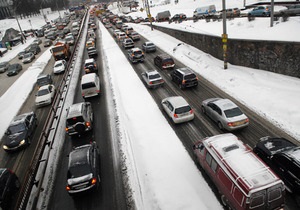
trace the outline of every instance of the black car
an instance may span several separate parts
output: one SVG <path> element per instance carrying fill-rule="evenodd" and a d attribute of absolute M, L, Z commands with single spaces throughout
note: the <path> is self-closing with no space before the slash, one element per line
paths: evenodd
<path fill-rule="evenodd" d="M 161 55 L 157 55 L 154 59 L 154 64 L 158 67 L 163 70 L 168 69 L 173 69 L 175 65 L 173 58 L 170 55 L 166 54 L 159 54 Z"/>
<path fill-rule="evenodd" d="M 22 70 L 22 65 L 17 63 L 13 63 L 15 64 L 11 64 L 8 69 L 7 72 L 7 76 L 11 76 L 16 75 Z"/>
<path fill-rule="evenodd" d="M 34 112 L 29 112 L 17 116 L 13 119 L 5 133 L 3 148 L 6 151 L 14 151 L 19 149 L 25 146 L 30 144 L 31 138 L 35 129 L 37 125 L 37 120 L 36 116 Z"/>
<path fill-rule="evenodd" d="M 38 29 L 35 33 L 37 37 L 43 37 L 44 36 L 44 32 L 41 28 L 39 31 Z"/>
<path fill-rule="evenodd" d="M 182 89 L 189 87 L 194 87 L 198 86 L 198 79 L 197 75 L 193 72 L 193 70 L 188 67 L 184 67 L 182 68 L 176 69 L 171 72 L 170 77 L 171 75 L 171 80 L 174 82 Z"/>
<path fill-rule="evenodd" d="M 264 137 L 260 139 L 260 140 L 253 149 L 254 152 L 282 179 L 286 186 L 288 191 L 293 192 L 296 196 L 298 204 L 300 201 L 300 147 L 295 144 L 284 138 L 274 137 Z"/>
<path fill-rule="evenodd" d="M 18 177 L 15 175 L 16 174 L 9 169 L 5 168 L 0 168 L 0 209 L 7 210 L 7 209 L 11 209 L 13 208 L 12 203 L 14 203 L 14 198 L 17 193 L 17 192 L 20 187 L 20 183 Z"/>
<path fill-rule="evenodd" d="M 32 44 L 29 49 L 28 51 L 34 53 L 32 54 L 37 55 L 40 51 L 41 53 L 41 49 L 38 44 Z"/>
<path fill-rule="evenodd" d="M 187 16 L 185 14 L 181 13 L 179 14 L 175 14 L 171 19 L 172 22 L 178 22 L 176 21 L 180 22 L 183 21 L 187 19 Z"/>
<path fill-rule="evenodd" d="M 136 47 L 134 48 L 133 48 L 127 51 L 128 58 L 132 63 L 143 62 L 144 60 L 144 54 L 142 50 Z"/>
<path fill-rule="evenodd" d="M 71 151 L 69 155 L 69 159 L 67 177 L 67 184 L 66 189 L 69 195 L 74 195 L 80 193 L 86 192 L 97 189 L 100 183 L 100 157 L 98 148 L 95 142 L 80 146 Z"/>
<path fill-rule="evenodd" d="M 53 44 L 52 40 L 48 39 L 47 38 L 44 42 L 43 46 L 46 47 L 48 47 L 52 45 Z"/>

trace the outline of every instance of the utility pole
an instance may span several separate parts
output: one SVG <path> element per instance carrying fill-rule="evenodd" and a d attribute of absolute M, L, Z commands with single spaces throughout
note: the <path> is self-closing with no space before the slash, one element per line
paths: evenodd
<path fill-rule="evenodd" d="M 147 0 L 145 0 L 145 5 L 147 16 L 148 17 L 150 22 L 151 30 L 153 30 L 152 19 L 152 17 L 150 11 L 149 1 Z"/>
<path fill-rule="evenodd" d="M 17 12 L 17 7 L 18 7 L 20 3 L 18 5 L 14 5 L 13 1 L 11 1 L 8 3 L 12 6 L 16 20 L 20 31 L 21 37 L 24 41 L 24 43 L 26 43 L 26 39 L 21 28 L 20 24 L 18 20 L 17 14 L 16 10 Z"/>
<path fill-rule="evenodd" d="M 271 0 L 271 14 L 270 27 L 273 27 L 274 21 L 274 0 Z"/>
<path fill-rule="evenodd" d="M 224 65 L 224 69 L 227 69 L 228 68 L 227 61 L 227 44 L 228 38 L 226 26 L 226 7 L 225 0 L 222 0 L 222 9 L 223 25 L 223 32 L 222 36 L 223 50 L 223 57 Z"/>

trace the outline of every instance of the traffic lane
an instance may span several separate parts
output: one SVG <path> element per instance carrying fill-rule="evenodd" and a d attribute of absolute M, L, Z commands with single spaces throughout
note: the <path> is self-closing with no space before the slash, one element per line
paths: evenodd
<path fill-rule="evenodd" d="M 94 127 L 91 134 L 83 135 L 80 139 L 75 137 L 71 139 L 70 137 L 66 136 L 63 155 L 54 185 L 55 186 L 54 191 L 51 196 L 50 209 L 126 209 L 126 204 L 120 169 L 113 164 L 115 155 L 112 152 L 112 146 L 111 141 L 116 141 L 111 138 L 108 115 L 105 92 L 104 77 L 102 69 L 98 70 L 101 82 L 101 96 L 99 97 L 88 99 L 92 104 L 92 106 L 94 113 Z M 80 199 L 72 199 L 68 194 L 65 188 L 66 184 L 68 161 L 67 157 L 73 146 L 78 146 L 87 143 L 92 140 L 96 141 L 100 151 L 100 177 L 101 181 L 100 186 L 97 191 L 80 196 Z M 74 103 L 78 103 L 84 101 L 81 95 L 79 83 L 78 85 L 77 92 L 75 96 Z M 100 52 L 98 52 L 97 64 L 99 68 L 102 63 Z M 83 65 L 81 74 L 84 74 Z M 97 41 L 98 48 L 99 50 L 99 41 Z"/>
<path fill-rule="evenodd" d="M 194 109 L 196 116 L 193 122 L 180 125 L 174 125 L 168 118 L 162 109 L 160 103 L 161 99 L 165 97 L 166 93 L 161 95 L 155 93 L 160 91 L 149 90 L 149 92 L 153 97 L 174 130 L 185 146 L 190 155 L 194 160 L 192 148 L 193 143 L 198 140 L 207 136 L 211 136 L 223 133 L 211 119 L 201 113 L 201 102 L 206 99 L 215 97 L 228 98 L 235 102 L 245 113 L 250 118 L 250 124 L 247 128 L 232 132 L 247 144 L 251 146 L 255 145 L 258 141 L 260 137 L 269 135 L 270 136 L 282 136 L 293 140 L 293 138 L 262 117 L 258 116 L 257 114 L 211 83 L 205 79 L 198 75 L 199 80 L 199 84 L 197 88 L 193 88 L 182 90 L 171 81 L 170 74 L 171 70 L 160 70 L 154 66 L 153 60 L 154 56 L 163 52 L 159 50 L 149 56 L 146 53 L 145 62 L 132 65 L 138 76 L 140 77 L 141 72 L 151 69 L 158 69 L 162 76 L 166 80 L 164 87 L 160 90 L 166 90 L 170 96 L 173 95 L 182 95 L 190 104 Z M 292 209 L 297 205 L 295 199 L 288 194 L 287 195 L 287 208 Z M 183 64 L 176 60 L 175 61 L 177 69 L 184 66 Z M 197 132 L 196 138 L 193 132 Z M 125 56 L 127 51 L 123 50 Z M 147 58 L 150 57 L 150 60 Z"/>

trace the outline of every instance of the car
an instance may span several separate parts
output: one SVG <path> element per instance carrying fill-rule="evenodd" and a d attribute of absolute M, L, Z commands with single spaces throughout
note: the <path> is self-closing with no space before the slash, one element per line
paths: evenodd
<path fill-rule="evenodd" d="M 175 67 L 175 63 L 173 59 L 170 55 L 166 54 L 160 54 L 156 56 L 155 56 L 154 60 L 154 64 L 159 68 L 163 70 L 173 69 Z"/>
<path fill-rule="evenodd" d="M 37 78 L 37 82 L 36 83 L 39 89 L 41 86 L 52 84 L 53 84 L 53 82 L 52 78 L 50 74 L 39 74 Z"/>
<path fill-rule="evenodd" d="M 90 26 L 91 29 L 96 30 L 97 28 L 95 23 L 92 23 Z"/>
<path fill-rule="evenodd" d="M 280 137 L 275 137 L 265 136 L 267 137 L 262 137 L 253 149 L 253 152 L 265 162 L 282 180 L 285 184 L 288 191 L 292 193 L 296 196 L 298 203 L 300 200 L 300 181 L 299 183 L 300 177 L 300 147 L 288 140 L 284 138 Z"/>
<path fill-rule="evenodd" d="M 121 30 L 117 29 L 116 28 L 113 32 L 113 36 L 116 37 L 117 37 L 117 33 L 121 32 Z"/>
<path fill-rule="evenodd" d="M 92 144 L 87 144 L 74 148 L 69 154 L 68 168 L 67 175 L 67 182 L 66 189 L 69 195 L 74 195 L 80 193 L 86 192 L 90 192 L 93 190 L 97 190 L 100 184 L 100 155 L 98 147 L 95 142 L 90 143 Z"/>
<path fill-rule="evenodd" d="M 13 63 L 15 64 L 11 64 L 8 68 L 6 74 L 7 72 L 7 76 L 13 76 L 18 74 L 22 69 L 22 65 L 17 63 Z"/>
<path fill-rule="evenodd" d="M 300 5 L 298 4 L 294 5 L 290 5 L 286 7 L 288 8 L 280 10 L 279 9 L 279 13 L 281 14 L 281 16 L 289 15 L 287 16 L 293 16 L 300 15 Z"/>
<path fill-rule="evenodd" d="M 174 83 L 175 83 L 182 89 L 189 87 L 197 87 L 198 85 L 198 78 L 197 76 L 191 68 L 187 67 L 183 67 L 174 70 L 170 73 L 171 79 Z"/>
<path fill-rule="evenodd" d="M 3 73 L 8 70 L 9 66 L 10 66 L 9 62 L 1 62 L 0 65 L 0 73 Z"/>
<path fill-rule="evenodd" d="M 162 104 L 163 109 L 167 114 L 170 119 L 176 124 L 190 121 L 194 119 L 194 112 L 190 105 L 187 102 L 182 96 L 173 96 L 165 98 L 161 102 L 161 106 Z"/>
<path fill-rule="evenodd" d="M 42 42 L 42 40 L 38 38 L 37 38 L 31 43 L 34 44 L 40 45 Z"/>
<path fill-rule="evenodd" d="M 148 71 L 144 72 L 141 74 L 143 82 L 145 83 L 148 88 L 154 88 L 158 87 L 163 86 L 165 82 L 161 76 L 158 72 L 157 70 L 150 70 L 152 71 Z"/>
<path fill-rule="evenodd" d="M 95 41 L 93 40 L 88 40 L 86 43 L 86 47 L 88 48 L 89 47 L 95 47 Z"/>
<path fill-rule="evenodd" d="M 228 99 L 218 98 L 211 98 L 204 100 L 201 105 L 202 112 L 214 121 L 218 125 L 219 129 L 223 130 L 232 131 L 244 128 L 248 126 L 249 124 L 249 119 L 235 103 Z"/>
<path fill-rule="evenodd" d="M 39 45 L 35 44 L 31 44 L 33 45 L 30 45 L 30 47 L 28 51 L 34 53 L 32 54 L 36 55 L 41 52 L 41 47 L 40 49 Z"/>
<path fill-rule="evenodd" d="M 186 20 L 187 18 L 186 14 L 182 13 L 178 14 L 175 14 L 171 19 L 172 22 L 180 22 Z"/>
<path fill-rule="evenodd" d="M 72 29 L 71 28 L 71 32 L 73 36 L 77 36 L 79 33 L 79 28 L 77 27 Z"/>
<path fill-rule="evenodd" d="M 151 52 L 155 52 L 156 50 L 156 46 L 153 42 L 147 41 L 143 43 L 142 46 L 142 50 L 146 53 Z"/>
<path fill-rule="evenodd" d="M 126 34 L 123 32 L 118 32 L 117 35 L 117 37 L 116 37 L 118 41 L 118 42 L 122 42 L 125 38 L 128 38 Z"/>
<path fill-rule="evenodd" d="M 271 14 L 271 8 L 268 6 L 258 6 L 256 7 L 251 11 L 248 13 L 248 16 L 266 17 L 269 17 Z"/>
<path fill-rule="evenodd" d="M 73 35 L 67 35 L 65 38 L 66 43 L 68 43 L 70 45 L 74 45 L 75 41 L 75 40 Z"/>
<path fill-rule="evenodd" d="M 65 37 L 65 33 L 61 30 L 57 32 L 57 36 L 62 39 Z"/>
<path fill-rule="evenodd" d="M 66 133 L 70 136 L 76 135 L 80 135 L 84 134 L 84 133 L 92 130 L 93 126 L 93 112 L 92 107 L 90 102 L 80 102 L 82 103 L 77 103 L 72 105 L 67 109 L 66 126 Z"/>
<path fill-rule="evenodd" d="M 31 52 L 27 52 L 29 53 L 24 54 L 22 61 L 23 64 L 30 63 L 31 62 L 35 59 L 35 55 Z"/>
<path fill-rule="evenodd" d="M 17 55 L 19 60 L 23 59 L 23 57 L 26 52 L 26 50 L 24 50 L 20 52 L 19 51 L 18 55 Z"/>
<path fill-rule="evenodd" d="M 13 205 L 14 197 L 16 196 L 18 191 L 20 187 L 20 182 L 18 178 L 15 173 L 11 170 L 7 168 L 0 168 L 0 209 L 6 210 L 7 209 L 11 209 L 13 208 L 12 203 Z"/>
<path fill-rule="evenodd" d="M 48 39 L 47 38 L 44 42 L 43 46 L 46 47 L 48 47 L 52 45 L 53 44 L 52 40 Z"/>
<path fill-rule="evenodd" d="M 134 41 L 140 40 L 140 36 L 136 31 L 132 31 L 129 35 L 130 38 Z"/>
<path fill-rule="evenodd" d="M 70 33 L 70 29 L 68 28 L 64 28 L 63 30 L 64 34 L 66 34 Z"/>
<path fill-rule="evenodd" d="M 37 29 L 35 33 L 37 37 L 43 37 L 44 35 L 44 30 L 40 29 L 38 31 Z"/>
<path fill-rule="evenodd" d="M 110 23 L 106 23 L 104 24 L 105 28 L 112 28 L 112 24 Z"/>
<path fill-rule="evenodd" d="M 49 85 L 44 85 L 39 88 L 37 94 L 36 93 L 35 105 L 38 107 L 46 106 L 52 103 L 53 100 L 55 96 L 55 86 L 52 84 L 47 84 Z"/>
<path fill-rule="evenodd" d="M 101 92 L 101 87 L 100 80 L 99 76 L 95 73 L 90 73 L 82 76 L 81 81 L 81 94 L 84 99 L 91 97 L 98 96 L 100 96 Z"/>
<path fill-rule="evenodd" d="M 59 60 L 54 63 L 53 73 L 55 74 L 59 74 L 65 72 L 67 65 L 67 64 L 66 60 L 62 59 L 64 60 Z"/>
<path fill-rule="evenodd" d="M 130 38 L 125 38 L 122 43 L 123 48 L 125 48 L 125 49 L 134 47 L 134 43 L 132 39 Z"/>
<path fill-rule="evenodd" d="M 144 52 L 140 49 L 137 47 L 130 49 L 127 51 L 127 56 L 129 60 L 133 63 L 142 62 L 144 61 Z"/>
<path fill-rule="evenodd" d="M 52 40 L 52 41 L 56 39 L 57 35 L 56 32 L 52 31 L 51 31 L 45 35 L 45 38 L 48 39 Z"/>
<path fill-rule="evenodd" d="M 5 133 L 3 144 L 3 148 L 6 152 L 15 151 L 20 149 L 26 146 L 30 145 L 31 139 L 35 130 L 37 126 L 37 119 L 36 115 L 33 111 L 31 112 L 23 113 L 23 114 L 15 116 L 11 122 L 10 123 Z"/>
<path fill-rule="evenodd" d="M 85 74 L 86 73 L 92 73 L 92 72 L 94 73 L 98 71 L 98 68 L 96 62 L 94 58 L 88 58 L 90 59 L 86 59 L 84 65 Z"/>
<path fill-rule="evenodd" d="M 91 58 L 96 57 L 98 54 L 98 52 L 96 48 L 94 47 L 88 47 L 87 50 L 88 56 Z"/>

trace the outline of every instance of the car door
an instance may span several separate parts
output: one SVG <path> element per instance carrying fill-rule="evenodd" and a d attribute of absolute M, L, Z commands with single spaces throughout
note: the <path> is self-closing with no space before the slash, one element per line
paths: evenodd
<path fill-rule="evenodd" d="M 216 122 L 221 121 L 223 124 L 222 116 L 222 112 L 220 108 L 215 104 L 213 104 L 213 112 L 211 114 L 211 118 Z"/>
<path fill-rule="evenodd" d="M 171 111 L 172 112 L 171 110 L 172 106 L 170 106 L 170 102 L 166 100 L 166 101 L 163 102 L 164 109 L 168 116 L 171 117 L 172 117 Z"/>

